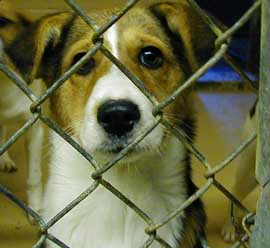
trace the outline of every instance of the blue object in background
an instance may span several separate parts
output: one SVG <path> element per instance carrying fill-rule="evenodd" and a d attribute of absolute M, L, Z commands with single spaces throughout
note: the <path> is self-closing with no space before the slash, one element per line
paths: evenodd
<path fill-rule="evenodd" d="M 240 76 L 223 60 L 221 60 L 204 75 L 200 78 L 199 82 L 215 82 L 219 83 L 224 82 L 237 82 L 242 81 Z M 248 57 L 248 40 L 245 38 L 235 38 L 231 43 L 231 45 L 229 49 L 229 54 L 233 57 L 239 62 L 244 65 L 247 63 Z M 252 81 L 256 81 L 257 80 L 256 76 L 250 73 L 246 73 Z"/>

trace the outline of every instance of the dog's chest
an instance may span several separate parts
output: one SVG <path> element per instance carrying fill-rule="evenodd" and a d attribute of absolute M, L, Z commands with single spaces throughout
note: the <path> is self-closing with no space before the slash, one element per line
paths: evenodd
<path fill-rule="evenodd" d="M 144 231 L 148 225 L 142 218 L 109 191 L 100 185 L 91 195 L 77 206 L 66 216 L 55 225 L 50 231 L 54 235 L 62 240 L 71 247 L 92 248 L 135 248 L 142 247 L 144 243 L 149 237 Z M 131 200 L 151 218 L 156 223 L 160 221 L 183 203 L 186 198 L 186 190 L 183 179 L 175 177 L 177 171 L 170 171 L 162 170 L 158 165 L 156 173 L 152 168 L 142 173 L 136 172 L 132 175 L 119 174 L 116 176 L 109 173 L 105 178 L 113 184 L 117 189 Z M 91 180 L 89 174 L 89 164 L 73 153 L 76 158 L 75 161 L 73 156 L 64 161 L 55 160 L 57 166 L 52 165 L 53 169 L 48 185 L 45 197 L 45 219 L 49 219 L 75 198 L 91 184 Z M 158 231 L 158 235 L 165 239 L 172 247 L 176 247 L 175 242 L 180 239 L 180 235 L 182 228 L 182 222 L 180 217 L 173 220 Z M 153 242 L 152 248 L 162 247 L 157 242 Z M 70 156 L 72 151 L 67 151 Z"/>
<path fill-rule="evenodd" d="M 149 238 L 144 231 L 147 226 L 144 220 L 140 217 L 131 209 L 110 193 L 102 189 L 98 191 L 94 194 L 79 207 L 73 210 L 73 214 L 70 214 L 57 228 L 55 235 L 66 242 L 72 247 L 90 248 L 135 248 L 142 247 L 145 241 Z M 148 204 L 140 204 L 139 200 L 134 199 L 137 204 L 152 218 L 156 221 L 161 220 L 163 216 L 169 215 L 169 205 L 159 197 L 155 196 L 150 196 L 146 194 L 144 197 Z M 160 231 L 157 233 L 174 247 L 175 237 L 179 237 L 183 223 L 178 219 L 173 221 Z M 151 247 L 156 248 L 161 247 L 158 243 L 154 243 Z"/>

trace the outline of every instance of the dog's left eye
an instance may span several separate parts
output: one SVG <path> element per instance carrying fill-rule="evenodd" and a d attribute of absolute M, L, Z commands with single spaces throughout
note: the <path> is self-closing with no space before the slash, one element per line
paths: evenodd
<path fill-rule="evenodd" d="M 79 69 L 78 69 L 76 73 L 80 75 L 84 76 L 90 73 L 95 66 L 95 62 L 94 58 L 91 58 L 91 59 L 81 65 Z M 72 65 L 73 65 L 79 61 L 86 53 L 80 53 L 76 55 L 75 55 L 73 59 Z"/>
<path fill-rule="evenodd" d="M 161 67 L 163 63 L 163 55 L 161 51 L 157 48 L 153 46 L 149 46 L 142 49 L 139 54 L 139 59 L 140 63 L 149 69 L 157 69 Z"/>

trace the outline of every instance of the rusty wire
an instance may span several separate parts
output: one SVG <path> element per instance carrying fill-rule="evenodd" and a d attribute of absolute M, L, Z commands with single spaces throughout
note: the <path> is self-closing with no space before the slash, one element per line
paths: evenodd
<path fill-rule="evenodd" d="M 91 28 L 94 32 L 92 39 L 94 47 L 88 51 L 86 55 L 82 58 L 48 88 L 46 92 L 40 96 L 36 96 L 28 87 L 24 81 L 6 65 L 2 58 L 0 58 L 0 70 L 27 95 L 32 102 L 31 106 L 29 110 L 32 114 L 32 117 L 0 147 L 0 155 L 6 151 L 29 129 L 33 126 L 36 121 L 40 120 L 57 133 L 70 144 L 89 161 L 89 165 L 93 167 L 95 171 L 92 175 L 94 182 L 85 192 L 83 192 L 67 206 L 47 223 L 44 222 L 40 216 L 27 206 L 8 190 L 3 186 L 0 185 L 0 192 L 14 202 L 27 213 L 30 214 L 40 227 L 41 233 L 40 238 L 34 247 L 38 248 L 48 239 L 56 244 L 60 247 L 67 248 L 68 246 L 49 233 L 49 229 L 58 221 L 81 202 L 88 197 L 101 185 L 108 190 L 122 201 L 142 218 L 148 226 L 145 231 L 149 238 L 142 247 L 150 247 L 155 240 L 160 243 L 163 247 L 172 247 L 157 235 L 157 231 L 182 212 L 197 199 L 206 193 L 211 187 L 215 187 L 230 199 L 233 203 L 244 211 L 248 213 L 248 210 L 214 177 L 227 166 L 257 137 L 253 135 L 239 146 L 226 158 L 218 164 L 213 166 L 209 163 L 206 157 L 202 155 L 185 134 L 171 125 L 163 116 L 163 110 L 175 100 L 186 89 L 192 86 L 202 75 L 223 58 L 228 62 L 237 73 L 242 77 L 243 81 L 251 82 L 247 75 L 227 53 L 228 46 L 231 38 L 252 16 L 259 8 L 261 4 L 261 0 L 257 0 L 251 8 L 231 27 L 224 31 L 215 22 L 215 20 L 203 11 L 194 0 L 187 0 L 209 26 L 217 36 L 216 45 L 216 53 L 200 68 L 166 99 L 162 102 L 157 101 L 150 91 L 149 93 L 142 82 L 137 76 L 132 73 L 104 46 L 102 36 L 108 29 L 139 2 L 139 0 L 131 0 L 119 11 L 111 16 L 103 26 L 99 26 L 91 16 L 73 0 L 64 0 Z M 74 73 L 79 69 L 82 64 L 94 55 L 94 54 L 99 51 L 110 60 L 129 78 L 131 82 L 145 94 L 154 106 L 153 114 L 155 117 L 155 122 L 147 128 L 132 142 L 113 159 L 104 165 L 99 165 L 92 155 L 88 153 L 70 136 L 63 130 L 51 119 L 43 114 L 41 110 L 43 103 Z M 207 170 L 204 175 L 207 180 L 204 186 L 199 189 L 180 206 L 162 219 L 157 224 L 141 209 L 108 182 L 101 177 L 114 166 L 134 147 L 156 128 L 156 126 L 161 123 L 186 146 L 186 147 L 201 163 Z M 239 247 L 249 239 L 249 233 L 247 233 L 231 247 Z"/>

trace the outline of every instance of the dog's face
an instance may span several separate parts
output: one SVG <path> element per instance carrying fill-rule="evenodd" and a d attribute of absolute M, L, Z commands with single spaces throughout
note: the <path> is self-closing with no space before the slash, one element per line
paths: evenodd
<path fill-rule="evenodd" d="M 104 44 L 128 69 L 144 82 L 144 87 L 160 101 L 167 97 L 198 67 L 200 59 L 204 60 L 207 53 L 213 48 L 212 36 L 200 19 L 183 0 L 178 3 L 160 3 L 138 8 L 132 10 L 104 34 Z M 88 152 L 108 158 L 117 153 L 138 136 L 141 132 L 154 123 L 154 118 L 152 114 L 153 106 L 146 96 L 114 65 L 100 51 L 87 62 L 74 74 L 67 81 L 54 95 L 51 102 L 54 115 L 60 125 L 71 132 Z M 79 17 L 68 13 L 62 13 L 41 19 L 27 34 L 23 34 L 8 48 L 8 52 L 21 72 L 29 80 L 39 77 L 43 77 L 49 85 L 79 60 L 93 46 L 92 39 L 93 32 Z M 190 97 L 190 92 L 186 92 L 165 109 L 165 117 L 175 124 L 184 126 L 187 119 L 192 119 L 193 112 Z M 161 146 L 168 135 L 160 125 L 140 143 L 129 156 L 130 161 L 144 154 L 158 153 Z M 27 47 L 28 51 L 21 54 Z M 100 14 L 93 17 L 100 18 Z"/>

